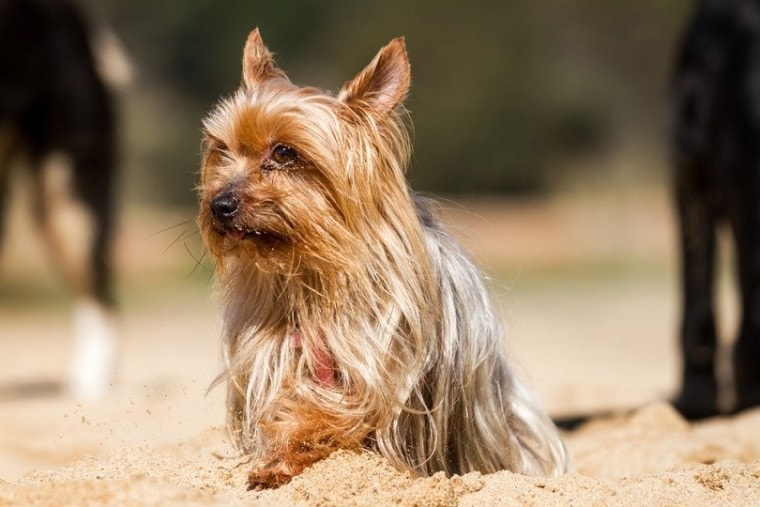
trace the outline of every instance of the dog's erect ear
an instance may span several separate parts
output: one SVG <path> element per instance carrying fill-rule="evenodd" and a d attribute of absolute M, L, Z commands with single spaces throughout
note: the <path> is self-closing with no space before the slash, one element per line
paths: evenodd
<path fill-rule="evenodd" d="M 246 88 L 252 88 L 258 84 L 272 78 L 279 77 L 287 79 L 284 73 L 276 67 L 272 54 L 264 44 L 258 28 L 255 28 L 249 35 L 244 49 L 242 69 L 243 81 Z"/>
<path fill-rule="evenodd" d="M 338 95 L 339 99 L 350 105 L 367 105 L 382 114 L 390 113 L 402 103 L 408 92 L 410 84 L 410 66 L 407 54 L 404 38 L 400 36 L 381 49 L 369 65 L 350 81 L 344 84 Z"/>

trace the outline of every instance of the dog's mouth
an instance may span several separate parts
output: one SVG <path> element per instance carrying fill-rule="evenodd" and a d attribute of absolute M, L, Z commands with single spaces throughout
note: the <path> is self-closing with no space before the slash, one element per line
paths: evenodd
<path fill-rule="evenodd" d="M 235 249 L 239 247 L 252 253 L 256 252 L 260 255 L 279 253 L 281 249 L 291 243 L 286 233 L 280 231 L 286 227 L 278 225 L 280 216 L 271 210 L 265 210 L 269 213 L 259 213 L 265 216 L 251 218 L 252 210 L 244 209 L 239 198 L 228 192 L 215 197 L 210 201 L 208 217 L 210 221 L 210 227 L 219 237 L 223 238 L 228 248 Z"/>
<path fill-rule="evenodd" d="M 286 243 L 286 238 L 282 235 L 270 230 L 256 229 L 228 229 L 220 232 L 233 242 L 250 241 L 261 244 L 267 247 L 272 248 L 279 246 Z"/>

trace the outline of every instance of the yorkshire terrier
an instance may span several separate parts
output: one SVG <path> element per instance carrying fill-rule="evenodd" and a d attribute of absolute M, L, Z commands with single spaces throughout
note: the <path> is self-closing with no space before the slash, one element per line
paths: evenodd
<path fill-rule="evenodd" d="M 338 448 L 374 450 L 413 474 L 511 471 L 531 475 L 559 475 L 566 470 L 569 457 L 555 427 L 538 400 L 515 376 L 506 361 L 504 333 L 478 270 L 438 222 L 432 203 L 411 193 L 404 178 L 411 151 L 402 103 L 410 86 L 410 67 L 403 38 L 394 39 L 335 96 L 315 88 L 297 86 L 277 67 L 257 28 L 249 36 L 244 50 L 241 88 L 231 97 L 221 101 L 204 121 L 204 145 L 199 196 L 199 224 L 206 247 L 214 260 L 218 295 L 222 303 L 225 370 L 219 380 L 227 383 L 228 422 L 236 444 L 253 458 L 250 487 L 277 487 Z"/>

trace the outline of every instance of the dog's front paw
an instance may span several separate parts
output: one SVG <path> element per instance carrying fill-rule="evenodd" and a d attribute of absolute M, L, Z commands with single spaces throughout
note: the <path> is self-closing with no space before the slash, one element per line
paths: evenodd
<path fill-rule="evenodd" d="M 249 490 L 254 490 L 258 491 L 266 489 L 274 489 L 289 483 L 291 479 L 302 470 L 294 470 L 290 467 L 286 467 L 281 464 L 273 466 L 254 469 L 249 475 L 248 480 L 248 486 Z"/>

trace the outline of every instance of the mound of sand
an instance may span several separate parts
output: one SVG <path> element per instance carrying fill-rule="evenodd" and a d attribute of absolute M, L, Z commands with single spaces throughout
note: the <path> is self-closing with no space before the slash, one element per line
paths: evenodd
<path fill-rule="evenodd" d="M 474 473 L 448 479 L 441 474 L 426 478 L 416 478 L 398 471 L 377 455 L 341 451 L 317 464 L 278 490 L 255 492 L 246 490 L 247 462 L 220 454 L 228 450 L 221 429 L 210 429 L 192 441 L 156 449 L 141 447 L 120 449 L 102 458 L 86 457 L 70 465 L 52 471 L 28 473 L 11 482 L 0 482 L 0 504 L 19 505 L 227 505 L 242 504 L 287 505 L 555 505 L 559 504 L 650 505 L 670 504 L 703 505 L 760 505 L 760 410 L 690 425 L 666 404 L 655 404 L 629 414 L 593 420 L 565 437 L 573 460 L 573 472 L 558 478 L 533 478 L 505 472 L 488 475 Z"/>

